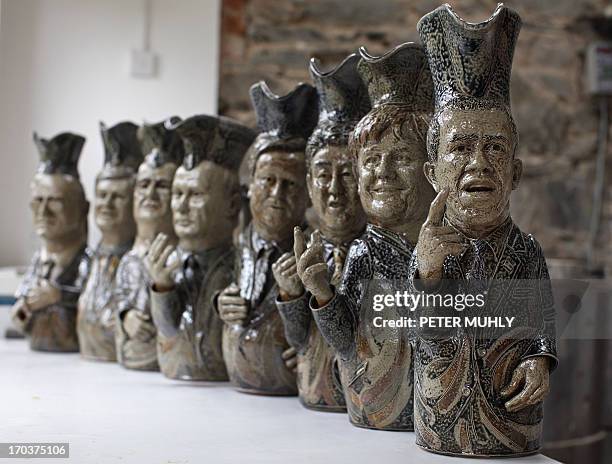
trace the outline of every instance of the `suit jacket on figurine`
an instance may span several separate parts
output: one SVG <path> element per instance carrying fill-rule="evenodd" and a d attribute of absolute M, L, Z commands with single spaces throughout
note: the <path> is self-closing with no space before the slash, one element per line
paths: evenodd
<path fill-rule="evenodd" d="M 153 318 L 158 330 L 157 345 L 158 358 L 161 370 L 167 377 L 176 379 L 220 381 L 228 379 L 222 351 L 222 332 L 223 324 L 218 315 L 214 306 L 214 300 L 218 293 L 231 283 L 233 277 L 234 251 L 232 247 L 224 246 L 198 253 L 189 253 L 177 248 L 177 257 L 182 263 L 175 277 L 175 289 L 165 292 L 151 291 L 151 305 Z"/>
<path fill-rule="evenodd" d="M 288 343 L 298 351 L 298 369 L 297 382 L 300 399 L 305 406 L 309 408 L 331 411 L 346 411 L 346 404 L 341 383 L 338 362 L 335 352 L 325 340 L 318 329 L 309 306 L 310 293 L 306 292 L 300 297 L 291 301 L 277 300 L 277 307 L 282 316 Z M 323 238 L 324 258 L 328 266 L 333 285 L 341 274 L 346 254 L 347 246 L 338 247 Z"/>
<path fill-rule="evenodd" d="M 113 298 L 116 272 L 122 256 L 132 245 L 128 245 L 109 248 L 99 245 L 92 255 L 88 276 L 78 302 L 78 310 L 77 329 L 81 354 L 86 358 L 104 361 L 116 361 L 115 337 L 114 330 L 116 306 Z"/>
<path fill-rule="evenodd" d="M 149 289 L 150 285 L 150 277 L 142 257 L 133 249 L 127 253 L 122 258 L 117 271 L 114 297 L 117 310 L 115 330 L 117 357 L 120 364 L 130 369 L 145 370 L 160 370 L 157 358 L 156 337 L 152 337 L 146 340 L 131 339 L 122 324 L 126 313 L 131 310 L 139 311 L 145 323 L 154 329 L 154 325 L 151 314 Z"/>
<path fill-rule="evenodd" d="M 351 245 L 343 271 L 341 285 L 336 289 L 333 299 L 326 305 L 313 311 L 314 318 L 323 336 L 341 357 L 341 374 L 350 420 L 354 425 L 385 430 L 413 430 L 412 380 L 413 376 L 412 353 L 407 331 L 400 328 L 377 328 L 371 323 L 375 315 L 372 305 L 366 302 L 370 284 L 385 285 L 389 283 L 394 286 L 399 282 L 408 283 L 410 257 L 414 247 L 397 234 L 369 223 L 364 234 Z M 397 308 L 387 308 L 385 317 L 394 318 L 399 314 Z M 311 299 L 311 309 L 315 306 Z"/>
<path fill-rule="evenodd" d="M 61 301 L 57 303 L 33 312 L 31 317 L 24 329 L 30 340 L 31 349 L 43 351 L 79 351 L 79 345 L 76 329 L 77 311 L 77 302 L 88 272 L 91 252 L 84 244 L 70 262 L 59 274 L 54 276 L 55 263 L 42 261 L 39 250 L 35 253 L 22 282 L 16 293 L 16 299 L 24 298 L 31 288 L 35 286 L 38 279 L 47 279 L 61 291 Z"/>
<path fill-rule="evenodd" d="M 238 324 L 226 325 L 224 329 L 223 342 L 223 353 L 231 382 L 243 391 L 273 395 L 297 395 L 297 390 L 295 374 L 285 364 L 281 354 L 290 347 L 285 337 L 283 324 L 276 306 L 278 290 L 272 271 L 272 264 L 285 252 L 292 248 L 292 238 L 285 243 L 279 243 L 263 240 L 250 224 L 240 236 L 237 269 L 235 275 L 239 277 L 240 295 L 249 303 L 249 311 L 244 326 Z"/>
<path fill-rule="evenodd" d="M 539 244 L 532 236 L 523 233 L 510 219 L 484 240 L 465 240 L 468 250 L 458 257 L 448 256 L 444 265 L 444 281 L 435 293 L 452 294 L 485 294 L 485 307 L 464 310 L 465 316 L 516 317 L 511 327 L 460 327 L 444 330 L 414 329 L 415 369 L 415 422 L 417 426 L 417 444 L 435 451 L 453 454 L 504 455 L 535 452 L 540 446 L 541 404 L 513 413 L 506 411 L 500 391 L 509 383 L 515 369 L 522 360 L 535 356 L 549 356 L 554 367 L 556 359 L 553 298 L 546 263 Z M 417 316 L 430 315 L 457 316 L 446 308 L 427 306 L 418 309 Z M 416 275 L 416 252 L 411 263 L 411 274 Z"/>

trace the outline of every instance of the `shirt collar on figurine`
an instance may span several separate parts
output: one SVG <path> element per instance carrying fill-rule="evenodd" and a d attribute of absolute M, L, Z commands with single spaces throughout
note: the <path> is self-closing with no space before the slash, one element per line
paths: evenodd
<path fill-rule="evenodd" d="M 254 251 L 256 255 L 259 255 L 261 251 L 265 250 L 274 249 L 278 252 L 283 253 L 292 249 L 293 243 L 293 235 L 287 239 L 280 242 L 273 240 L 267 240 L 260 236 L 257 232 L 254 227 L 251 230 L 251 244 Z M 302 226 L 302 230 L 305 230 L 305 226 Z"/>
<path fill-rule="evenodd" d="M 473 239 L 466 236 L 448 221 L 446 217 L 443 220 L 444 225 L 449 226 L 455 230 L 457 234 L 461 237 L 463 242 L 467 244 L 471 244 L 474 246 L 475 242 L 483 243 L 493 254 L 496 260 L 500 259 L 503 252 L 506 241 L 513 224 L 511 217 L 509 216 L 506 220 L 484 239 Z M 462 257 L 468 250 L 469 248 L 460 255 Z"/>
<path fill-rule="evenodd" d="M 366 231 L 376 237 L 394 245 L 401 250 L 407 253 L 411 254 L 414 247 L 412 243 L 401 234 L 392 231 L 372 224 L 368 223 L 366 227 Z"/>
<path fill-rule="evenodd" d="M 108 246 L 101 243 L 98 246 L 95 253 L 99 256 L 120 256 L 124 255 L 127 251 L 131 249 L 133 242 L 131 241 L 129 242 L 115 246 Z"/>
<path fill-rule="evenodd" d="M 227 248 L 225 247 L 216 247 L 211 249 L 194 252 L 184 250 L 177 246 L 177 253 L 184 269 L 186 264 L 187 259 L 191 256 L 195 259 L 202 270 L 209 264 Z"/>

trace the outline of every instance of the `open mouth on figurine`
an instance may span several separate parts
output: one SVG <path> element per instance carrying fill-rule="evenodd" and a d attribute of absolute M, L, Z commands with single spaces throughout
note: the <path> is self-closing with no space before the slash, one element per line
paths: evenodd
<path fill-rule="evenodd" d="M 463 185 L 462 190 L 468 193 L 487 193 L 495 191 L 495 184 L 489 180 L 475 179 L 477 180 L 468 181 Z"/>

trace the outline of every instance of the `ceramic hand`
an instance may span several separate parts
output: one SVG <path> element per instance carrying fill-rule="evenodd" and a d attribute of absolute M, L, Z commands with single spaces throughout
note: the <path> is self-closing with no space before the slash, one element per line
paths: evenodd
<path fill-rule="evenodd" d="M 529 358 L 521 362 L 514 371 L 512 378 L 508 386 L 501 391 L 502 397 L 509 398 L 522 384 L 522 390 L 511 399 L 504 404 L 508 412 L 516 412 L 528 406 L 531 406 L 542 402 L 549 390 L 549 359 L 545 356 L 539 356 L 537 357 Z"/>
<path fill-rule="evenodd" d="M 153 325 L 143 317 L 139 311 L 135 310 L 129 310 L 125 315 L 123 322 L 123 326 L 130 339 L 134 339 L 143 342 L 147 342 L 151 339 L 156 336 L 156 331 Z"/>
<path fill-rule="evenodd" d="M 289 348 L 282 352 L 282 358 L 285 364 L 288 369 L 295 373 L 297 372 L 297 351 L 292 347 Z"/>
<path fill-rule="evenodd" d="M 443 189 L 436 197 L 431 204 L 428 216 L 421 229 L 418 240 L 417 247 L 417 258 L 419 277 L 427 282 L 426 285 L 433 287 L 437 286 L 442 276 L 445 258 L 449 255 L 458 255 L 464 251 L 465 246 L 461 241 L 460 236 L 450 227 L 442 226 L 442 222 L 444 215 L 445 204 L 449 193 L 447 189 Z"/>
<path fill-rule="evenodd" d="M 168 263 L 168 257 L 175 251 L 176 247 L 170 244 L 169 237 L 161 232 L 153 242 L 146 257 L 145 262 L 152 281 L 156 290 L 162 292 L 174 289 L 174 273 L 180 264 L 180 260 L 177 260 L 172 263 Z"/>
<path fill-rule="evenodd" d="M 294 252 L 297 263 L 297 272 L 304 286 L 315 298 L 319 306 L 323 306 L 329 302 L 333 297 L 333 293 L 330 285 L 328 267 L 324 260 L 323 250 L 323 246 L 320 232 L 317 230 L 313 232 L 310 245 L 306 248 L 306 241 L 303 233 L 299 227 L 295 227 L 294 232 Z"/>
<path fill-rule="evenodd" d="M 52 305 L 61 301 L 61 292 L 58 288 L 51 284 L 48 280 L 45 279 L 40 281 L 38 285 L 29 290 L 26 296 L 26 303 L 30 310 L 35 311 Z"/>
<path fill-rule="evenodd" d="M 100 320 L 102 325 L 106 330 L 110 331 L 114 331 L 115 323 L 115 318 L 113 313 L 111 309 L 106 307 L 102 313 Z"/>
<path fill-rule="evenodd" d="M 304 288 L 297 272 L 297 265 L 294 253 L 292 252 L 286 252 L 272 265 L 273 274 L 279 287 L 279 293 L 281 300 L 286 301 L 293 300 L 301 296 L 304 292 Z"/>
<path fill-rule="evenodd" d="M 233 283 L 222 291 L 218 298 L 218 304 L 219 316 L 226 324 L 231 325 L 237 324 L 242 325 L 247 318 L 248 310 L 248 302 L 240 296 L 240 288 L 234 283 Z"/>

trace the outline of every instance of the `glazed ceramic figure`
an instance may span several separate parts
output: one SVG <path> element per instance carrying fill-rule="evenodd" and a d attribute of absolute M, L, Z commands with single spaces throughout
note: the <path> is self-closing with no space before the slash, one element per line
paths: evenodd
<path fill-rule="evenodd" d="M 130 122 L 121 122 L 110 128 L 101 123 L 100 128 L 105 150 L 105 160 L 103 168 L 96 178 L 94 208 L 95 221 L 102 234 L 100 242 L 92 255 L 87 281 L 79 299 L 77 327 L 81 355 L 87 359 L 102 361 L 116 361 L 114 326 L 115 320 L 115 306 L 113 298 L 115 274 L 122 256 L 131 248 L 135 233 L 135 223 L 133 217 L 133 205 L 134 175 L 138 166 L 142 161 L 142 152 L 136 134 L 139 127 Z"/>
<path fill-rule="evenodd" d="M 556 364 L 553 302 L 546 264 L 540 246 L 534 238 L 521 232 L 511 219 L 509 209 L 510 192 L 518 185 L 521 174 L 521 161 L 515 157 L 518 139 L 510 108 L 509 84 L 513 53 L 521 22 L 517 13 L 500 5 L 491 18 L 480 24 L 465 23 L 446 4 L 423 17 L 417 26 L 429 59 L 435 84 L 436 109 L 428 135 L 429 161 L 426 166 L 426 175 L 438 193 L 420 235 L 414 261 L 415 287 L 431 292 L 477 290 L 487 296 L 485 306 L 477 310 L 481 314 L 516 317 L 513 327 L 502 329 L 461 327 L 448 331 L 419 330 L 415 339 L 415 428 L 418 444 L 428 450 L 441 453 L 475 456 L 512 456 L 535 452 L 540 446 L 542 402 L 548 390 L 549 372 Z M 446 308 L 425 308 L 438 314 L 449 315 Z"/>
<path fill-rule="evenodd" d="M 166 235 L 160 234 L 153 243 L 146 260 L 153 284 L 151 290 L 151 304 L 153 319 L 158 331 L 158 358 L 161 370 L 167 377 L 175 379 L 220 381 L 228 379 L 222 352 L 222 323 L 213 304 L 215 296 L 233 281 L 234 250 L 231 238 L 236 226 L 241 205 L 238 171 L 242 158 L 256 136 L 252 130 L 228 118 L 199 115 L 185 120 L 172 127 L 183 140 L 186 155 L 181 166 L 177 169 L 172 186 L 172 206 L 174 229 L 178 238 L 178 246 L 174 247 Z"/>
<path fill-rule="evenodd" d="M 32 350 L 49 351 L 79 351 L 76 329 L 77 303 L 88 266 L 89 252 L 86 247 L 87 235 L 87 215 L 89 207 L 79 177 L 77 166 L 85 138 L 71 133 L 62 133 L 49 140 L 40 138 L 34 133 L 34 140 L 40 153 L 41 162 L 31 186 L 32 190 L 31 209 L 36 232 L 42 242 L 41 247 L 35 254 L 16 295 L 17 300 L 12 309 L 13 323 L 28 336 Z"/>
<path fill-rule="evenodd" d="M 162 232 L 167 236 L 170 244 L 176 244 L 176 237 L 173 230 L 171 204 L 171 190 L 173 178 L 178 165 L 182 162 L 183 146 L 179 137 L 172 131 L 165 128 L 164 121 L 153 125 L 146 124 L 141 127 L 139 135 L 145 160 L 138 168 L 134 193 L 133 208 L 137 231 L 133 247 L 121 260 L 117 270 L 114 297 L 117 313 L 115 329 L 117 359 L 126 368 L 142 370 L 158 370 L 156 339 L 156 329 L 151 316 L 149 289 L 151 281 L 143 259 L 157 235 Z M 178 122 L 178 118 L 172 118 L 171 122 Z"/>
<path fill-rule="evenodd" d="M 302 224 L 308 200 L 304 154 L 306 141 L 316 123 L 317 113 L 316 89 L 306 84 L 301 84 L 282 98 L 272 93 L 262 81 L 251 88 L 251 95 L 261 133 L 255 140 L 248 153 L 251 178 L 248 194 L 252 221 L 239 237 L 239 263 L 236 275 L 236 282 L 222 292 L 218 299 L 218 310 L 225 323 L 223 339 L 223 352 L 231 382 L 241 391 L 273 395 L 295 395 L 297 391 L 295 375 L 296 355 L 285 339 L 283 324 L 275 303 L 279 291 L 272 272 L 272 265 L 284 253 L 293 248 L 293 227 Z"/>
<path fill-rule="evenodd" d="M 348 150 L 348 139 L 356 123 L 369 109 L 369 101 L 366 88 L 357 72 L 358 55 L 353 54 L 334 70 L 326 73 L 320 71 L 315 60 L 311 60 L 310 72 L 318 92 L 319 100 L 319 121 L 306 146 L 307 185 L 311 200 L 320 225 L 324 257 L 332 284 L 336 284 L 341 275 L 350 242 L 361 234 L 365 226 L 365 215 L 360 203 L 356 181 L 353 171 L 353 158 Z M 308 305 L 310 294 L 305 292 L 297 274 L 295 255 L 293 250 L 285 254 L 272 266 L 280 294 L 277 305 L 284 322 L 287 340 L 298 352 L 297 380 L 300 400 L 308 408 L 329 411 L 345 411 L 346 407 L 335 353 L 317 328 Z"/>
<path fill-rule="evenodd" d="M 387 308 L 383 314 L 376 313 L 366 299 L 369 282 L 408 282 L 410 257 L 434 194 L 423 173 L 423 165 L 426 160 L 426 134 L 433 103 L 432 83 L 423 49 L 414 43 L 405 43 L 379 58 L 371 56 L 363 49 L 359 50 L 363 57 L 357 68 L 367 86 L 373 108 L 357 125 L 348 144 L 356 159 L 359 194 L 368 222 L 365 232 L 350 246 L 340 284 L 336 287 L 330 284 L 327 272 L 321 265 L 323 249 L 322 243 L 315 239 L 306 252 L 297 233 L 295 252 L 298 257 L 298 272 L 304 285 L 313 295 L 310 304 L 314 318 L 322 334 L 342 359 L 341 370 L 350 421 L 356 426 L 376 429 L 405 431 L 413 429 L 413 367 L 409 335 L 404 329 L 387 327 L 377 328 L 371 323 L 375 315 L 398 319 L 400 308 Z"/>

